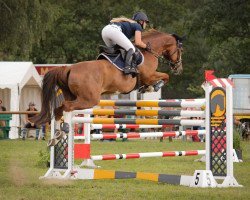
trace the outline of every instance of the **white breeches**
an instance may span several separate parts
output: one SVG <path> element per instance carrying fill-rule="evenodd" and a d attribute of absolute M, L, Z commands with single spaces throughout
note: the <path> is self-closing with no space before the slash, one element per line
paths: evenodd
<path fill-rule="evenodd" d="M 123 34 L 121 28 L 118 26 L 113 24 L 105 26 L 102 30 L 102 38 L 105 43 L 108 47 L 111 47 L 117 44 L 118 45 L 122 47 L 127 51 L 132 48 L 134 51 L 135 53 L 135 48 L 134 46 L 128 38 Z"/>

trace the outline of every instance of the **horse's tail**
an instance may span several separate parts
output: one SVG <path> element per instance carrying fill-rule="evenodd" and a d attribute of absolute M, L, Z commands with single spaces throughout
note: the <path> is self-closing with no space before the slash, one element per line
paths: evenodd
<path fill-rule="evenodd" d="M 43 79 L 42 88 L 41 112 L 30 120 L 34 121 L 37 124 L 42 124 L 50 121 L 51 119 L 51 113 L 53 113 L 53 109 L 55 108 L 57 95 L 56 97 L 56 86 L 60 87 L 61 88 L 69 90 L 68 85 L 68 78 L 70 70 L 69 67 L 59 67 L 61 68 L 56 68 L 51 70 L 46 73 Z"/>

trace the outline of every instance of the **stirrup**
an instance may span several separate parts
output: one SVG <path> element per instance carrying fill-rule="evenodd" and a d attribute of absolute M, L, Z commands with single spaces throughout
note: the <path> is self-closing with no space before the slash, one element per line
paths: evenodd
<path fill-rule="evenodd" d="M 128 66 L 127 65 L 124 69 L 124 74 L 129 75 L 127 74 L 131 74 L 135 75 L 139 74 L 139 73 L 136 67 Z"/>
<path fill-rule="evenodd" d="M 134 67 L 131 67 L 130 69 L 130 73 L 137 74 L 138 74 L 138 70 Z"/>

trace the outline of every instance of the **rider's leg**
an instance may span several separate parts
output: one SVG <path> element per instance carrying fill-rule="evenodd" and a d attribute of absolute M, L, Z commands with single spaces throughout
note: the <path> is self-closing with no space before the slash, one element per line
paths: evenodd
<path fill-rule="evenodd" d="M 128 38 L 124 35 L 119 27 L 115 28 L 117 27 L 110 25 L 108 25 L 104 27 L 102 31 L 102 38 L 105 43 L 108 47 L 111 47 L 117 44 L 118 45 L 125 49 L 127 51 L 132 48 L 133 50 L 133 52 L 135 52 L 135 48 L 134 46 Z"/>
<path fill-rule="evenodd" d="M 21 135 L 23 140 L 25 140 L 27 133 L 27 128 L 23 128 L 21 131 Z"/>
<path fill-rule="evenodd" d="M 46 128 L 46 124 L 42 124 L 41 126 L 42 128 L 42 140 L 45 140 L 45 136 Z"/>
<path fill-rule="evenodd" d="M 40 130 L 37 126 L 36 131 L 36 136 L 35 138 L 37 141 L 39 136 Z"/>
<path fill-rule="evenodd" d="M 108 25 L 106 26 L 102 29 L 102 38 L 107 47 L 113 47 L 116 43 L 112 40 L 111 36 L 112 36 L 113 33 L 114 35 L 115 30 L 113 30 L 113 28 Z"/>
<path fill-rule="evenodd" d="M 125 60 L 125 66 L 124 73 L 127 74 L 131 74 L 129 73 L 136 74 L 137 72 L 136 66 L 137 65 L 133 64 L 133 56 L 135 52 L 135 48 L 133 44 L 131 42 L 122 32 L 122 31 L 115 27 L 111 25 L 108 25 L 104 27 L 102 31 L 102 37 L 106 45 L 110 47 L 115 45 L 116 44 L 120 46 L 126 50 L 127 52 Z"/>
<path fill-rule="evenodd" d="M 128 50 L 126 54 L 125 60 L 125 64 L 124 73 L 127 74 L 131 74 L 129 73 L 136 74 L 138 73 L 136 67 L 135 63 L 133 62 L 133 58 L 134 52 L 132 48 Z"/>

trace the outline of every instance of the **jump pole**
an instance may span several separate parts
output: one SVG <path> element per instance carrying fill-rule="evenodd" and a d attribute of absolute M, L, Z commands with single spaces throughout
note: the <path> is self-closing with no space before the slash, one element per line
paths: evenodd
<path fill-rule="evenodd" d="M 73 111 L 73 114 L 77 113 L 78 114 L 82 114 L 101 115 L 112 115 L 110 116 L 117 115 L 124 115 L 143 116 L 172 116 L 191 117 L 200 117 L 204 118 L 205 116 L 205 112 L 203 111 L 198 111 L 178 110 L 140 110 L 112 109 L 88 109 L 84 110 L 77 110 Z"/>
<path fill-rule="evenodd" d="M 91 124 L 91 130 L 96 129 L 138 129 L 155 128 L 165 128 L 172 127 L 175 125 L 144 125 L 128 124 Z"/>
<path fill-rule="evenodd" d="M 205 155 L 205 150 L 191 150 L 187 151 L 178 151 L 160 152 L 155 152 L 139 153 L 121 154 L 115 154 L 99 155 L 95 155 L 90 157 L 90 159 L 94 161 L 101 160 L 110 160 L 129 159 L 145 158 L 156 157 L 166 157 L 185 156 L 190 156 Z"/>
<path fill-rule="evenodd" d="M 121 100 L 114 101 L 112 100 L 101 100 L 98 106 L 119 106 L 138 107 L 179 107 L 183 108 L 196 107 L 201 107 L 205 105 L 205 99 L 170 99 L 166 100 L 141 100 L 137 101 Z"/>
<path fill-rule="evenodd" d="M 103 118 L 77 117 L 73 117 L 72 120 L 73 123 L 82 123 L 101 124 L 136 124 L 140 125 L 145 124 L 150 125 L 148 124 L 157 125 L 180 125 L 195 126 L 193 125 L 199 126 L 203 126 L 205 125 L 205 121 L 203 120 L 189 120 L 165 119 L 138 119 L 116 118 Z"/>
<path fill-rule="evenodd" d="M 188 130 L 186 131 L 178 131 L 160 132 L 143 132 L 139 133 L 135 132 L 125 133 L 119 133 L 115 134 L 110 133 L 96 134 L 91 134 L 90 136 L 91 140 L 110 139 L 120 139 L 129 138 L 127 139 L 136 138 L 141 138 L 160 137 L 171 137 L 188 136 L 201 135 L 205 135 L 206 131 L 207 130 Z M 85 139 L 85 136 L 74 136 L 74 138 L 75 140 L 80 139 Z"/>
<path fill-rule="evenodd" d="M 0 111 L 0 114 L 38 114 L 41 112 L 37 111 Z"/>

